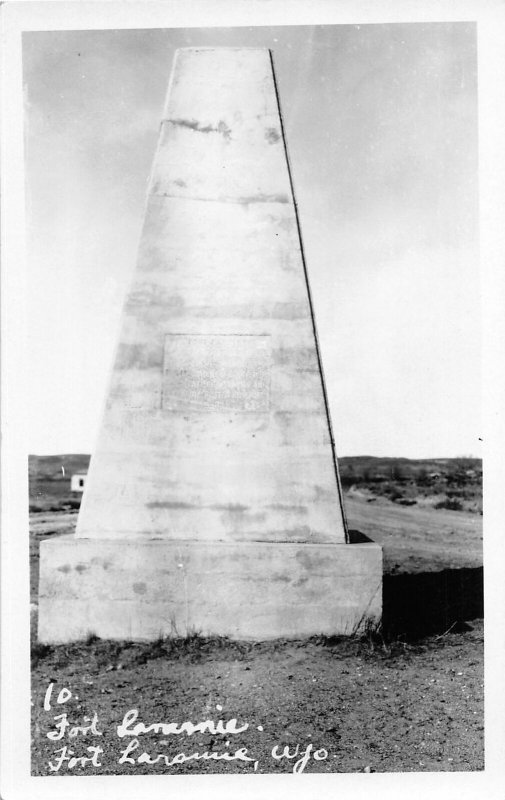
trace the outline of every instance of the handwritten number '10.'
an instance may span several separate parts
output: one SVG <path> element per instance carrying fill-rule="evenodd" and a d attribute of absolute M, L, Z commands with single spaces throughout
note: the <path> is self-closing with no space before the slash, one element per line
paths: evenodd
<path fill-rule="evenodd" d="M 65 703 L 72 698 L 72 694 L 68 688 L 64 687 L 60 690 L 56 702 L 61 705 Z M 48 687 L 45 694 L 44 703 L 44 711 L 50 711 L 51 707 L 50 703 L 51 697 L 53 691 L 54 683 L 51 683 Z"/>

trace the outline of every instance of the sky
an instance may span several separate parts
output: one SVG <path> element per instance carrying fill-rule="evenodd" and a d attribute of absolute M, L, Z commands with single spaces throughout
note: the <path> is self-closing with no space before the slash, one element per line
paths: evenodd
<path fill-rule="evenodd" d="M 480 296 L 478 250 L 478 194 L 476 33 L 474 23 L 396 24 L 193 29 L 74 31 L 25 33 L 23 37 L 26 184 L 28 217 L 28 266 L 29 368 L 35 389 L 29 399 L 28 440 L 31 453 L 93 452 L 124 299 L 135 265 L 148 179 L 156 144 L 174 51 L 181 46 L 258 46 L 272 49 L 338 454 L 423 458 L 480 455 Z"/>

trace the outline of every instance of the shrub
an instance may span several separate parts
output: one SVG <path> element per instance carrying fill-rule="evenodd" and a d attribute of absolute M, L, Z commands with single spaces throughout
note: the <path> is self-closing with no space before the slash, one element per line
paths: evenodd
<path fill-rule="evenodd" d="M 461 501 L 456 498 L 450 498 L 448 497 L 443 500 L 436 503 L 434 506 L 437 509 L 441 509 L 454 510 L 459 511 L 463 509 L 463 505 Z"/>

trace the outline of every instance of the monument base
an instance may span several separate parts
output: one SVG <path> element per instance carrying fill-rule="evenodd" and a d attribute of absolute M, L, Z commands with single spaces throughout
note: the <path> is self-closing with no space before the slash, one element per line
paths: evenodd
<path fill-rule="evenodd" d="M 382 549 L 372 541 L 356 544 L 239 543 L 150 540 L 141 542 L 129 539 L 107 540 L 77 538 L 71 535 L 40 542 L 39 641 L 47 643 L 60 643 L 83 639 L 92 634 L 104 639 L 125 640 L 149 640 L 193 634 L 226 636 L 236 639 L 264 640 L 281 637 L 297 638 L 320 634 L 333 635 L 350 635 L 380 623 L 382 607 Z"/>

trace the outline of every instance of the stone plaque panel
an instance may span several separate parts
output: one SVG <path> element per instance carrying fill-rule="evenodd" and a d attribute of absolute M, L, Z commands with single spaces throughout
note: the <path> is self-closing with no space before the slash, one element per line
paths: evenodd
<path fill-rule="evenodd" d="M 163 409 L 170 411 L 183 411 L 262 413 L 268 412 L 270 407 L 270 337 L 266 335 L 216 334 L 168 334 L 165 338 L 162 402 Z"/>

